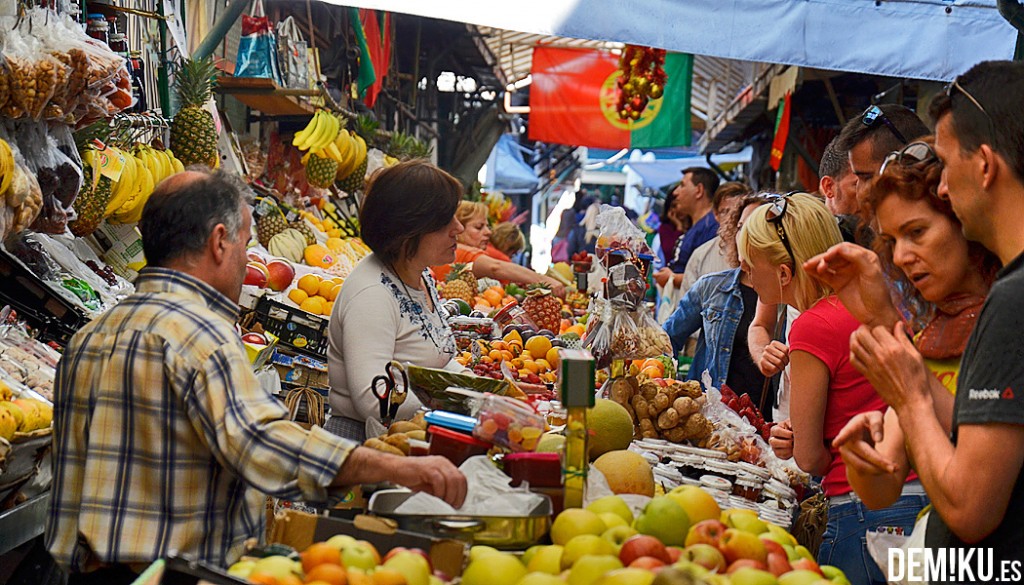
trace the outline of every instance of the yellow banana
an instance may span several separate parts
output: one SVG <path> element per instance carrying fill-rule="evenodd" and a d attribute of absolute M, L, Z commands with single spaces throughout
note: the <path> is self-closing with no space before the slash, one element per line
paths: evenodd
<path fill-rule="evenodd" d="M 297 147 L 305 141 L 314 130 L 316 126 L 317 118 L 321 112 L 317 112 L 310 121 L 305 128 L 295 133 L 293 138 L 292 145 Z"/>
<path fill-rule="evenodd" d="M 330 158 L 339 163 L 341 159 L 341 154 L 336 145 L 335 142 L 331 141 L 327 145 L 322 151 Z"/>
<path fill-rule="evenodd" d="M 332 113 L 328 112 L 327 115 L 330 123 L 330 127 L 322 142 L 319 146 L 322 148 L 328 148 L 330 144 L 333 144 L 340 131 L 340 121 L 338 117 Z"/>
<path fill-rule="evenodd" d="M 137 184 L 136 158 L 128 152 L 122 152 L 125 159 L 125 164 L 122 170 L 120 178 L 114 186 L 112 194 L 105 210 L 104 217 L 110 216 L 126 201 L 133 195 Z"/>
<path fill-rule="evenodd" d="M 359 147 L 357 142 L 348 130 L 342 133 L 347 135 L 347 140 L 350 146 L 345 158 L 344 162 L 339 164 L 339 168 L 336 174 L 337 179 L 344 179 L 359 165 L 358 153 Z"/>
<path fill-rule="evenodd" d="M 0 179 L 0 198 L 2 198 L 9 188 L 13 178 L 14 172 L 14 163 L 13 154 L 9 144 L 4 140 L 0 139 L 0 172 L 2 172 L 2 179 Z"/>
<path fill-rule="evenodd" d="M 346 130 L 341 129 L 334 141 L 334 143 L 340 154 L 338 160 L 339 164 L 344 164 L 354 151 L 354 143 Z"/>
<path fill-rule="evenodd" d="M 296 146 L 301 150 L 309 150 L 312 146 L 315 143 L 321 139 L 320 135 L 325 131 L 328 122 L 324 116 L 323 110 L 319 110 L 315 115 L 312 123 L 315 122 L 314 129 L 308 133 L 300 143 Z"/>
<path fill-rule="evenodd" d="M 165 179 L 175 173 L 170 157 L 166 151 L 158 150 L 154 150 L 162 166 L 163 178 Z"/>
<path fill-rule="evenodd" d="M 165 149 L 165 152 L 167 155 L 171 164 L 172 170 L 172 175 L 184 171 L 184 167 L 180 160 L 174 155 L 173 151 L 169 149 Z"/>

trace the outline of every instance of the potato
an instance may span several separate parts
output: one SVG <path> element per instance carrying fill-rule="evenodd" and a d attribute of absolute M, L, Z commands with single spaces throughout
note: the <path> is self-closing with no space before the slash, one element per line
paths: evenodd
<path fill-rule="evenodd" d="M 680 417 L 678 412 L 673 408 L 668 408 L 657 417 L 657 425 L 659 429 L 664 430 L 670 429 L 676 427 L 679 423 Z"/>

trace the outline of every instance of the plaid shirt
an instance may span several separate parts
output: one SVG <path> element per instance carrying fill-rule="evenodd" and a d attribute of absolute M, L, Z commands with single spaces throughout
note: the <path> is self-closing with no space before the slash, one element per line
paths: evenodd
<path fill-rule="evenodd" d="M 73 337 L 58 367 L 56 378 L 52 502 L 46 534 L 46 546 L 60 564 L 76 573 L 112 563 L 141 564 L 175 553 L 224 567 L 240 555 L 246 538 L 263 536 L 266 494 L 317 503 L 328 500 L 327 488 L 354 445 L 319 428 L 307 431 L 287 419 L 288 412 L 276 398 L 261 388 L 250 367 L 234 324 L 238 307 L 212 287 L 188 275 L 168 269 L 148 268 L 138 277 L 137 292 L 86 326 Z"/>

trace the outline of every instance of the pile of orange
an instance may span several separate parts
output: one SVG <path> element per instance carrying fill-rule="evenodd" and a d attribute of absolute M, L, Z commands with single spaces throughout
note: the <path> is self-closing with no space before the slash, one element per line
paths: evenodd
<path fill-rule="evenodd" d="M 480 346 L 481 354 L 479 361 L 483 363 L 495 363 L 508 362 L 509 367 L 517 371 L 522 376 L 531 373 L 536 374 L 545 382 L 555 382 L 558 363 L 558 348 L 552 347 L 551 341 L 547 337 L 540 335 L 534 335 L 524 344 L 519 333 L 513 330 L 502 339 L 489 342 L 481 340 L 477 342 Z M 467 351 L 456 357 L 456 362 L 468 367 L 473 363 L 472 353 Z"/>
<path fill-rule="evenodd" d="M 504 290 L 499 286 L 492 286 L 474 297 L 474 306 L 477 308 L 500 308 L 515 300 L 514 298 L 506 294 Z"/>
<path fill-rule="evenodd" d="M 330 315 L 334 307 L 334 303 L 341 291 L 343 279 L 339 278 L 322 278 L 314 274 L 307 274 L 300 278 L 293 289 L 286 296 L 301 309 L 314 315 Z"/>

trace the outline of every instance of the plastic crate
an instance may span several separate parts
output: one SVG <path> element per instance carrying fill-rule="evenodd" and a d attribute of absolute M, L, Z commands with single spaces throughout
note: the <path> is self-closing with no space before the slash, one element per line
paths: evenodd
<path fill-rule="evenodd" d="M 264 297 L 259 300 L 255 309 L 256 319 L 263 327 L 267 331 L 278 337 L 280 342 L 296 349 L 325 359 L 329 339 L 327 333 L 329 321 L 304 311 Z"/>

